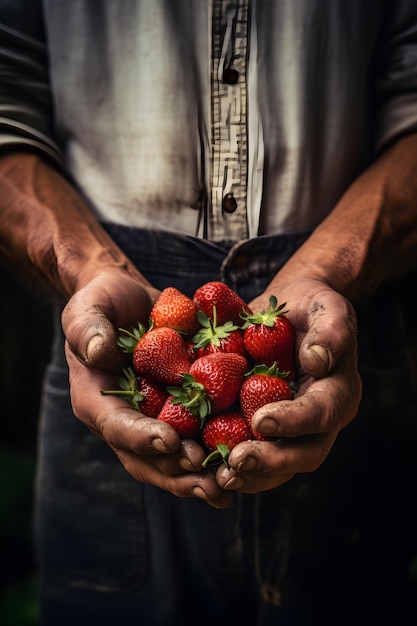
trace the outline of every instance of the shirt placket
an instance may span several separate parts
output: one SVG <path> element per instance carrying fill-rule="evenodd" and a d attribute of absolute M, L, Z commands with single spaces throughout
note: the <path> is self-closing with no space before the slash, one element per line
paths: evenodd
<path fill-rule="evenodd" d="M 228 239 L 238 240 L 248 237 L 247 214 L 247 93 L 246 72 L 248 45 L 248 0 L 237 0 L 233 2 L 225 0 L 213 0 L 211 79 L 211 195 L 209 227 L 209 237 L 215 240 Z"/>

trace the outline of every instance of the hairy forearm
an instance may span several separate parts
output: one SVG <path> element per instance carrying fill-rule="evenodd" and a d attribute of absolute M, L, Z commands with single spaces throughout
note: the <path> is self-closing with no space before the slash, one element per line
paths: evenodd
<path fill-rule="evenodd" d="M 23 151 L 0 156 L 0 255 L 25 275 L 36 279 L 54 293 L 66 299 L 85 284 L 101 270 L 118 269 L 138 276 L 141 282 L 148 284 L 101 227 L 82 198 L 62 175 L 35 155 Z"/>
<path fill-rule="evenodd" d="M 312 275 L 322 280 L 347 297 L 353 299 L 371 292 L 384 281 L 396 278 L 417 267 L 417 135 L 411 135 L 400 140 L 377 159 L 350 187 L 333 210 L 284 268 L 284 275 Z"/>

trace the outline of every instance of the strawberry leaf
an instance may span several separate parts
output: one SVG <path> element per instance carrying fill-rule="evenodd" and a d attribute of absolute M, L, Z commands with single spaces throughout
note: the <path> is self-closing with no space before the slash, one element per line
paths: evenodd
<path fill-rule="evenodd" d="M 132 328 L 132 332 L 122 328 L 117 329 L 121 333 L 118 337 L 117 342 L 118 346 L 122 348 L 125 353 L 133 353 L 138 343 L 143 336 L 147 331 L 146 327 L 138 322 L 138 328 Z"/>
<path fill-rule="evenodd" d="M 261 324 L 268 327 L 273 327 L 277 317 L 288 312 L 288 310 L 284 310 L 287 303 L 285 302 L 278 306 L 278 301 L 275 295 L 271 295 L 269 300 L 270 306 L 268 309 L 257 313 L 248 313 L 244 312 L 240 315 L 243 321 L 242 330 L 246 329 L 252 324 L 259 325 Z"/>
<path fill-rule="evenodd" d="M 119 377 L 118 379 L 119 389 L 111 390 L 101 390 L 102 395 L 116 395 L 121 397 L 129 403 L 134 409 L 139 410 L 139 403 L 143 401 L 144 397 L 141 391 L 138 390 L 136 377 L 131 368 L 123 369 L 124 377 Z"/>
<path fill-rule="evenodd" d="M 228 457 L 230 453 L 230 449 L 226 445 L 222 444 L 217 444 L 216 449 L 207 456 L 202 463 L 202 467 L 221 465 L 219 464 L 224 463 L 229 468 L 228 461 Z"/>
<path fill-rule="evenodd" d="M 259 374 L 269 376 L 273 376 L 281 378 L 286 378 L 291 373 L 288 371 L 280 371 L 276 361 L 269 367 L 264 364 L 258 364 L 253 367 L 250 371 L 246 372 L 244 376 L 247 378 L 253 375 Z"/>
<path fill-rule="evenodd" d="M 167 387 L 167 391 L 172 395 L 172 404 L 180 405 L 189 410 L 192 414 L 201 417 L 201 427 L 203 426 L 205 419 L 211 412 L 211 404 L 209 399 L 206 394 L 204 386 L 202 384 L 195 381 L 194 377 L 186 373 L 183 376 L 184 381 L 181 387 Z"/>

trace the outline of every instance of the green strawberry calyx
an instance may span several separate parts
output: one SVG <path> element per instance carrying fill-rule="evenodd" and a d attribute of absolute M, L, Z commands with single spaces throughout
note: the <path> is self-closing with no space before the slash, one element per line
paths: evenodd
<path fill-rule="evenodd" d="M 151 327 L 147 328 L 139 322 L 137 328 L 132 328 L 132 332 L 122 328 L 118 328 L 119 334 L 117 341 L 118 346 L 122 348 L 125 353 L 129 354 L 133 353 L 137 345 L 140 340 L 144 335 Z"/>
<path fill-rule="evenodd" d="M 143 393 L 138 389 L 137 384 L 136 376 L 131 368 L 123 369 L 123 376 L 117 379 L 119 389 L 109 390 L 101 390 L 102 395 L 118 395 L 128 402 L 134 409 L 139 410 L 139 403 L 143 401 L 144 397 Z"/>
<path fill-rule="evenodd" d="M 201 423 L 201 427 L 203 426 L 206 418 L 211 413 L 211 404 L 204 387 L 201 383 L 197 382 L 191 374 L 186 373 L 182 374 L 183 382 L 181 387 L 167 387 L 167 391 L 173 396 L 172 404 L 179 404 L 190 411 L 194 415 L 200 417 Z"/>
<path fill-rule="evenodd" d="M 241 328 L 244 330 L 252 324 L 260 325 L 261 324 L 268 327 L 273 327 L 275 322 L 276 318 L 288 312 L 288 310 L 284 310 L 287 304 L 286 302 L 279 305 L 276 296 L 271 295 L 269 300 L 270 306 L 267 310 L 256 313 L 248 313 L 244 311 L 241 316 L 244 322 Z"/>
<path fill-rule="evenodd" d="M 219 443 L 213 451 L 206 457 L 202 463 L 203 468 L 204 467 L 216 465 L 223 463 L 229 468 L 228 462 L 228 458 L 230 453 L 230 449 L 224 444 Z"/>
<path fill-rule="evenodd" d="M 192 341 L 196 350 L 211 344 L 216 346 L 220 346 L 220 340 L 228 337 L 231 332 L 239 328 L 231 321 L 227 321 L 223 325 L 217 326 L 216 317 L 216 308 L 213 304 L 213 318 L 211 318 L 201 311 L 198 312 L 197 316 L 201 327 L 197 333 L 192 337 Z"/>
<path fill-rule="evenodd" d="M 246 372 L 244 376 L 247 378 L 254 375 L 262 375 L 274 377 L 279 378 L 283 378 L 289 377 L 290 371 L 283 371 L 279 370 L 278 364 L 276 361 L 269 367 L 263 364 L 258 364 L 253 367 L 250 371 Z"/>

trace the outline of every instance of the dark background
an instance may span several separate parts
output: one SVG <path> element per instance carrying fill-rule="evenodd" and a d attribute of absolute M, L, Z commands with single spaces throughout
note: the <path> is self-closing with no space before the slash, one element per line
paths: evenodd
<path fill-rule="evenodd" d="M 0 445 L 0 625 L 5 626 L 35 626 L 38 621 L 37 572 L 32 540 L 32 510 L 35 462 L 37 422 L 43 373 L 49 355 L 52 333 L 50 304 L 29 286 L 22 284 L 9 269 L 0 266 L 1 293 L 0 298 L 0 379 L 1 416 Z"/>

